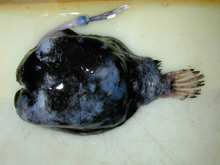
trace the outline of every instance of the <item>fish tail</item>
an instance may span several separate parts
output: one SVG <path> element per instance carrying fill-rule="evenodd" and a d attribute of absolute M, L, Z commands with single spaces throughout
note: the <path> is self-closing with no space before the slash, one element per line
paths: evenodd
<path fill-rule="evenodd" d="M 170 72 L 164 75 L 164 79 L 168 85 L 166 89 L 163 91 L 165 91 L 162 96 L 163 97 L 170 97 L 182 99 L 189 98 L 196 98 L 198 94 L 199 95 L 201 91 L 200 87 L 204 85 L 205 85 L 204 80 L 202 80 L 204 77 L 205 76 L 198 71 L 193 70 L 195 69 L 184 69 L 178 71 Z"/>

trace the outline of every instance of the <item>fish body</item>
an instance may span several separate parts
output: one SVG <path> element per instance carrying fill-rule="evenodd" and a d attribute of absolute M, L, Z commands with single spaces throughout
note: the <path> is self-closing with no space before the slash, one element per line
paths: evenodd
<path fill-rule="evenodd" d="M 57 31 L 46 37 L 34 48 L 27 53 L 21 62 L 17 69 L 16 76 L 17 81 L 24 87 L 15 94 L 15 105 L 18 115 L 24 120 L 36 124 L 52 127 L 60 128 L 84 133 L 103 132 L 121 125 L 133 115 L 141 105 L 147 104 L 156 99 L 162 97 L 177 97 L 179 98 L 194 97 L 200 92 L 197 88 L 203 85 L 203 81 L 198 81 L 204 77 L 193 70 L 182 70 L 165 74 L 161 74 L 159 67 L 160 62 L 147 57 L 141 57 L 134 54 L 121 42 L 113 37 L 78 34 L 68 28 Z M 183 86 L 183 91 L 178 88 Z"/>

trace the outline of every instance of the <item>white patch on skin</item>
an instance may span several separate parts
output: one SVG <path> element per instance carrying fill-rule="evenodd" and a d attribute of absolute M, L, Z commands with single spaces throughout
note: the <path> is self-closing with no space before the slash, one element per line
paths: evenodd
<path fill-rule="evenodd" d="M 51 52 L 51 51 L 54 46 L 54 39 L 52 38 L 47 38 L 37 49 L 36 51 L 37 57 L 40 61 L 49 62 L 55 62 L 55 58 L 56 59 L 53 55 L 53 57 L 47 55 Z"/>
<path fill-rule="evenodd" d="M 68 113 L 71 113 L 70 117 L 71 118 L 65 118 L 69 120 L 69 123 L 71 123 L 71 125 L 75 125 L 79 124 L 84 121 L 92 121 L 94 118 L 95 117 L 102 113 L 103 111 L 104 102 L 101 100 L 100 99 L 98 95 L 94 95 L 90 96 L 85 95 L 83 91 L 83 85 L 81 84 L 80 83 L 78 91 L 69 99 L 69 107 L 71 107 L 71 111 L 68 111 Z M 95 84 L 88 84 L 91 85 L 91 90 L 95 90 Z M 92 126 L 95 123 L 91 123 Z M 73 116 L 75 117 L 71 117 L 71 116 Z"/>
<path fill-rule="evenodd" d="M 29 99 L 25 96 L 23 96 L 21 101 L 20 101 L 18 105 L 19 109 L 18 107 L 19 110 L 16 112 L 19 114 L 20 118 L 24 120 L 24 121 L 28 121 L 28 114 L 26 112 L 28 108 L 27 104 L 28 100 Z"/>
<path fill-rule="evenodd" d="M 32 95 L 33 99 L 35 103 L 31 106 L 28 105 L 29 101 L 30 100 L 26 97 L 28 96 L 23 95 L 22 99 L 19 104 L 20 107 L 17 109 L 21 110 L 19 111 L 19 115 L 22 119 L 26 121 L 30 121 L 34 123 L 45 125 L 58 125 L 60 124 L 54 121 L 54 120 L 58 121 L 61 120 L 57 118 L 57 112 L 50 109 L 50 108 L 48 105 L 48 99 L 47 94 L 45 90 L 50 89 L 51 89 L 54 84 L 55 86 L 56 80 L 55 82 L 55 77 L 52 76 L 47 73 L 46 73 L 44 77 L 44 81 L 41 85 L 38 91 L 39 92 L 33 92 Z M 63 83 L 62 85 L 62 83 L 58 85 L 58 88 L 62 88 Z"/>
<path fill-rule="evenodd" d="M 47 96 L 43 90 L 39 90 L 39 92 L 37 93 L 33 93 L 33 96 L 35 100 L 35 102 L 32 106 L 28 106 L 28 98 L 25 96 L 23 96 L 22 100 L 19 104 L 19 109 L 23 111 L 19 111 L 19 115 L 22 119 L 26 121 L 30 121 L 37 124 L 48 125 L 58 125 L 58 123 L 54 122 L 54 118 L 55 120 L 56 118 L 57 113 L 55 111 L 51 111 L 47 105 Z"/>
<path fill-rule="evenodd" d="M 118 71 L 115 65 L 116 64 L 111 63 L 113 62 L 111 61 L 107 63 L 106 67 L 101 67 L 95 71 L 94 76 L 101 79 L 105 79 L 111 75 L 112 74 L 111 78 L 112 77 L 114 79 L 116 80 L 114 81 L 119 81 L 119 76 Z"/>
<path fill-rule="evenodd" d="M 112 97 L 112 99 L 121 99 L 126 91 L 126 85 L 124 82 L 120 83 L 120 77 L 119 72 L 116 66 L 111 62 L 109 62 L 106 67 L 98 68 L 94 75 L 98 78 L 102 80 L 100 80 L 100 85 L 101 89 Z"/>
<path fill-rule="evenodd" d="M 46 107 L 45 103 L 47 99 L 47 98 L 43 91 L 41 89 L 38 93 L 35 106 L 37 106 L 37 109 L 45 109 Z"/>
<path fill-rule="evenodd" d="M 47 105 L 47 100 L 48 100 L 46 95 L 43 90 L 41 90 L 36 94 L 34 95 L 36 99 L 36 102 L 30 109 L 34 111 L 35 116 L 36 114 L 36 119 L 41 120 L 43 124 L 49 124 L 47 125 L 54 124 L 53 121 L 56 117 L 56 115 L 57 115 L 55 111 L 51 111 Z M 51 122 L 52 120 L 52 124 Z"/>
<path fill-rule="evenodd" d="M 39 51 L 43 53 L 44 54 L 48 54 L 51 50 L 54 45 L 54 43 L 52 39 L 48 38 L 39 46 L 39 47 L 37 51 Z"/>
<path fill-rule="evenodd" d="M 52 86 L 55 85 L 56 81 L 55 77 L 50 75 L 47 73 L 46 73 L 44 77 L 44 83 L 41 84 L 41 88 L 43 89 L 47 89 L 51 90 Z"/>
<path fill-rule="evenodd" d="M 108 67 L 101 67 L 103 68 L 99 68 L 95 73 L 94 76 L 99 78 L 102 79 L 106 78 L 106 77 L 108 74 L 110 68 Z"/>
<path fill-rule="evenodd" d="M 101 113 L 103 109 L 102 110 L 103 104 L 103 102 L 99 101 L 97 100 L 99 99 L 93 98 L 88 98 L 86 97 L 88 96 L 84 95 L 78 100 L 80 101 L 80 105 L 81 109 L 80 111 L 81 121 L 86 120 L 92 120 L 94 116 L 97 116 L 97 114 Z"/>

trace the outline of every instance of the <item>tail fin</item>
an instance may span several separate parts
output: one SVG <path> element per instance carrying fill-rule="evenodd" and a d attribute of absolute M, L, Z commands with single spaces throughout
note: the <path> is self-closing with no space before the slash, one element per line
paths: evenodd
<path fill-rule="evenodd" d="M 188 70 L 183 70 L 171 72 L 166 74 L 165 75 L 166 80 L 168 81 L 169 87 L 165 93 L 165 97 L 172 97 L 181 99 L 190 98 L 196 98 L 198 94 L 199 95 L 201 90 L 200 87 L 204 85 L 204 81 L 199 81 L 205 76 L 202 74 L 198 74 L 201 72 L 197 71 L 194 71 L 194 69 L 186 69 Z"/>

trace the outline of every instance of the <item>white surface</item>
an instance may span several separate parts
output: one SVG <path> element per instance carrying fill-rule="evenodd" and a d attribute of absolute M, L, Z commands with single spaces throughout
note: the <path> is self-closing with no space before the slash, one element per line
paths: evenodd
<path fill-rule="evenodd" d="M 0 31 L 0 54 L 1 58 L 0 65 L 0 131 L 0 164 L 71 164 L 135 164 L 204 165 L 218 165 L 220 161 L 220 93 L 219 83 L 220 63 L 220 7 L 193 5 L 177 5 L 162 6 L 158 4 L 130 4 L 132 7 L 111 20 L 93 23 L 86 27 L 76 28 L 76 32 L 115 36 L 122 41 L 136 54 L 143 56 L 148 56 L 163 62 L 162 69 L 163 73 L 184 68 L 194 68 L 201 71 L 205 76 L 206 85 L 202 89 L 202 93 L 198 98 L 181 101 L 176 99 L 159 99 L 146 106 L 142 106 L 136 114 L 122 126 L 102 134 L 89 136 L 81 136 L 62 132 L 36 126 L 22 121 L 17 115 L 13 103 L 14 93 L 20 88 L 15 79 L 15 69 L 27 51 L 34 47 L 42 36 L 53 28 L 70 19 L 76 17 L 76 13 L 84 13 L 91 16 L 120 6 L 109 2 L 109 4 L 102 3 L 98 5 L 86 3 L 82 5 L 77 3 L 64 5 L 53 4 L 14 6 L 0 6 L 0 18 L 1 22 Z"/>

